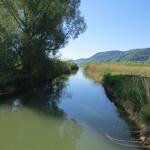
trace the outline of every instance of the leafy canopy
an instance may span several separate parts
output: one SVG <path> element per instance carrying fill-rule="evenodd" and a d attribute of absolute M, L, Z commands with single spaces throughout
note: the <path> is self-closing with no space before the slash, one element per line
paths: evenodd
<path fill-rule="evenodd" d="M 79 8 L 80 4 L 80 0 L 0 0 L 0 68 L 8 68 L 8 70 L 13 68 L 18 69 L 18 68 L 24 72 L 36 73 L 38 74 L 44 66 L 48 64 L 49 59 L 57 53 L 59 49 L 65 46 L 68 42 L 70 38 L 74 39 L 78 37 L 79 34 L 85 31 L 86 27 L 83 16 L 82 17 Z"/>

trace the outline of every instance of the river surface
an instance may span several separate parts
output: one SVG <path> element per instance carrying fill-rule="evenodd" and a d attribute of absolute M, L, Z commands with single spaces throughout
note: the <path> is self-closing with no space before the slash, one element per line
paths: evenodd
<path fill-rule="evenodd" d="M 30 90 L 23 95 L 4 99 L 1 98 L 0 109 L 0 150 L 138 150 L 138 148 L 124 146 L 127 144 L 134 144 L 132 143 L 118 142 L 112 141 L 105 135 L 108 135 L 112 137 L 123 140 L 133 140 L 134 138 L 133 134 L 132 134 L 135 130 L 131 124 L 127 120 L 123 113 L 118 110 L 111 101 L 107 97 L 103 87 L 99 84 L 98 84 L 87 78 L 83 74 L 81 69 L 76 74 L 72 75 L 66 79 L 62 79 L 56 82 L 54 86 L 49 88 L 41 88 L 33 90 Z"/>

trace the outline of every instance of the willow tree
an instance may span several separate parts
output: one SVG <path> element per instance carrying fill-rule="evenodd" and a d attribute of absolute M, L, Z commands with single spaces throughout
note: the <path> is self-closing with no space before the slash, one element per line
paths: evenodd
<path fill-rule="evenodd" d="M 39 73 L 47 64 L 50 58 L 56 54 L 59 50 L 59 49 L 64 47 L 68 43 L 69 39 L 73 38 L 73 39 L 77 38 L 79 34 L 85 31 L 86 27 L 83 16 L 82 17 L 79 8 L 80 4 L 80 0 L 0 0 L 0 41 L 1 45 L 6 46 L 2 48 L 0 46 L 0 52 L 3 49 L 6 53 L 6 51 L 12 56 L 8 59 L 12 58 L 16 60 L 12 64 L 14 68 L 19 66 L 23 72 L 28 73 Z M 0 53 L 1 57 L 3 55 Z"/>

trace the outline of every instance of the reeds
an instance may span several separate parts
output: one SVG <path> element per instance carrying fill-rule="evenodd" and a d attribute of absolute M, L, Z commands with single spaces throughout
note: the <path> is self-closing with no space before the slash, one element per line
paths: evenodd
<path fill-rule="evenodd" d="M 90 70 L 93 72 L 98 72 L 97 74 L 100 76 L 102 76 L 108 73 L 111 73 L 113 75 L 119 74 L 132 75 L 137 75 L 150 76 L 150 65 L 138 64 L 136 65 L 134 62 L 133 64 L 129 63 L 130 64 L 126 63 L 89 63 L 85 65 L 85 69 Z M 101 78 L 102 80 L 102 77 L 98 77 Z"/>
<path fill-rule="evenodd" d="M 150 124 L 150 65 L 138 64 L 116 63 L 89 63 L 85 65 L 85 71 L 87 75 L 95 80 L 95 81 L 103 83 L 105 87 L 110 87 L 108 88 L 112 91 L 111 95 L 113 95 L 114 99 L 117 101 L 121 100 L 130 102 L 134 110 L 138 115 L 137 121 L 147 124 Z"/>

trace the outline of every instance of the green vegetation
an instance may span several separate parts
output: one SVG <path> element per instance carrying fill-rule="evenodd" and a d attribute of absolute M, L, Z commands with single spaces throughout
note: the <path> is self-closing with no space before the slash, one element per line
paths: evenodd
<path fill-rule="evenodd" d="M 89 58 L 85 59 L 84 58 L 76 60 L 74 61 L 79 64 L 83 63 L 92 62 L 135 62 L 146 63 L 150 63 L 150 48 L 145 48 L 143 49 L 136 49 L 125 51 L 119 51 L 119 50 L 103 52 L 97 53 Z"/>
<path fill-rule="evenodd" d="M 55 78 L 64 74 L 68 74 L 72 73 L 78 69 L 78 66 L 75 64 L 69 61 L 62 61 L 55 59 L 57 60 L 50 60 L 52 61 L 47 69 L 47 73 L 40 77 L 38 75 L 37 77 L 30 74 L 29 75 L 17 74 L 1 74 L 0 77 L 0 95 L 10 94 L 14 92 L 19 90 L 19 91 L 23 89 L 33 88 L 39 86 L 47 84 L 51 84 Z"/>
<path fill-rule="evenodd" d="M 133 111 L 138 114 L 138 116 L 137 121 L 142 123 L 149 124 L 150 124 L 150 84 L 150 78 L 142 77 L 138 76 L 118 75 L 111 75 L 107 74 L 109 75 L 104 75 L 103 80 L 104 81 L 102 81 L 109 95 L 113 98 L 114 98 L 117 103 L 122 103 L 122 101 L 127 102 L 128 104 L 128 106 L 132 107 Z M 129 107 L 128 109 L 130 109 Z"/>
<path fill-rule="evenodd" d="M 39 83 L 53 80 L 57 76 L 64 73 L 70 72 L 70 69 L 76 69 L 75 65 L 57 60 L 57 54 L 60 48 L 63 48 L 69 41 L 69 39 L 73 39 L 77 38 L 79 34 L 85 31 L 86 25 L 83 18 L 80 14 L 79 6 L 80 4 L 80 0 L 52 0 L 54 1 L 48 0 L 0 0 L 0 86 L 1 90 L 16 86 L 28 86 L 32 83 L 35 87 Z"/>
<path fill-rule="evenodd" d="M 131 116 L 131 120 L 132 119 L 138 123 L 141 124 L 149 125 L 150 123 L 150 77 L 149 79 L 150 73 L 150 65 L 131 63 L 88 63 L 83 67 L 85 67 L 85 71 L 88 76 L 92 78 L 96 81 L 98 82 L 102 82 L 108 94 L 117 104 L 122 105 Z"/>

